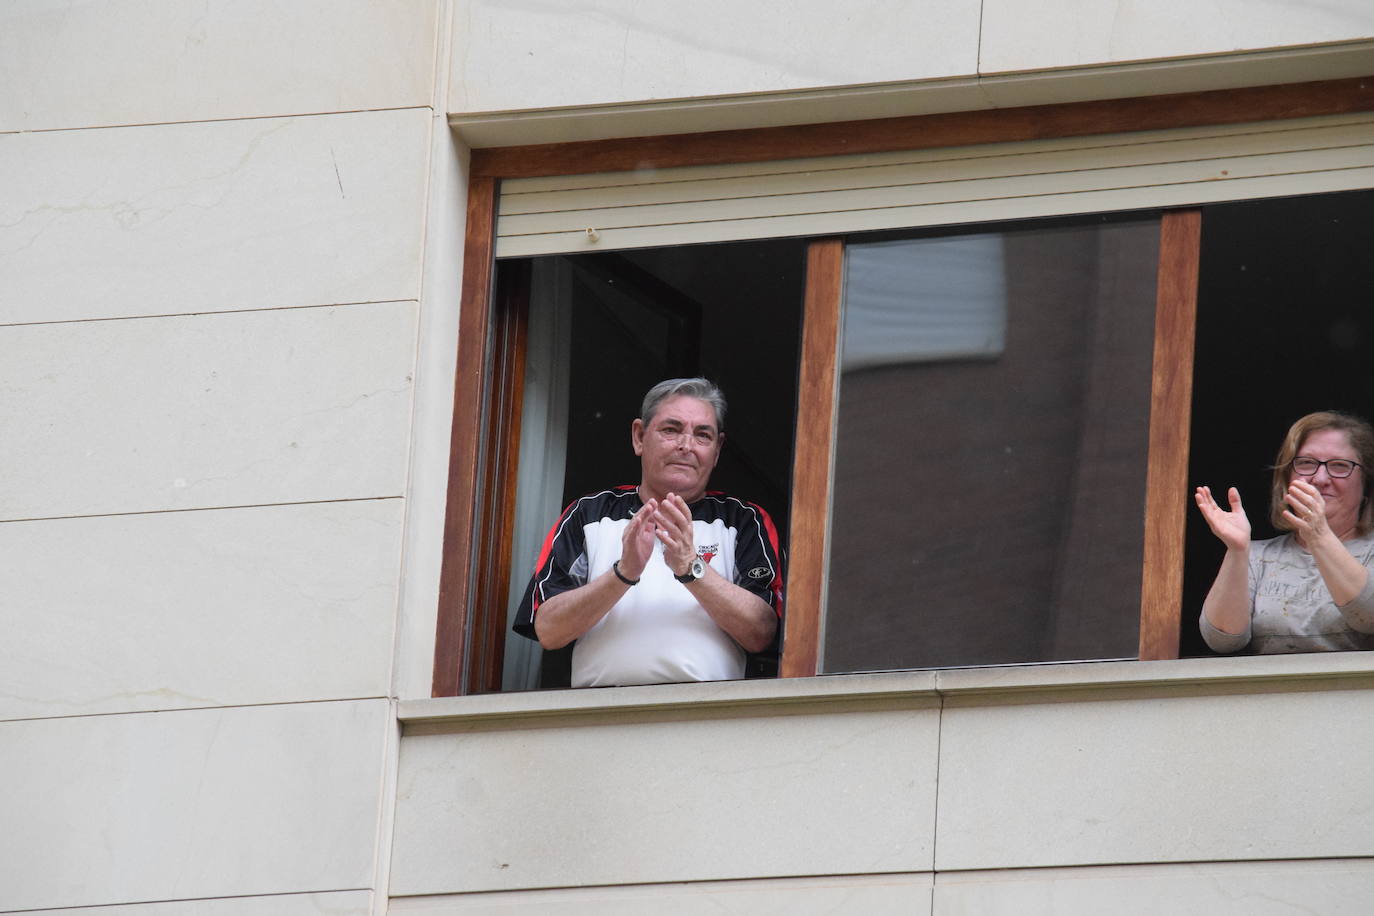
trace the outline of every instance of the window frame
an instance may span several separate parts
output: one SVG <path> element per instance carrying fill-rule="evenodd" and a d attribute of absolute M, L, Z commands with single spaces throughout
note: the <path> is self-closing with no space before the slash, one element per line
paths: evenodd
<path fill-rule="evenodd" d="M 1374 111 L 1374 84 L 1360 78 L 1158 96 L 838 123 L 472 150 L 469 174 L 448 488 L 431 695 L 451 696 L 499 690 L 505 635 L 504 599 L 509 583 L 510 514 L 500 510 L 513 499 L 515 460 L 519 448 L 525 288 L 494 290 L 496 211 L 502 179 L 872 153 L 1301 118 Z M 1201 221 L 1199 208 L 1162 213 L 1151 399 L 1139 659 L 1177 658 L 1181 609 L 1186 492 L 1192 373 L 1169 370 L 1192 363 Z M 781 677 L 814 676 L 819 670 L 837 382 L 837 353 L 844 251 L 841 238 L 809 239 L 789 546 L 788 599 Z"/>

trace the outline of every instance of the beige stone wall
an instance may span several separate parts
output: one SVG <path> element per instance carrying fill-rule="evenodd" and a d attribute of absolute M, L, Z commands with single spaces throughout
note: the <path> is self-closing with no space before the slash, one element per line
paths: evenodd
<path fill-rule="evenodd" d="M 462 135 L 476 146 L 714 130 L 1006 107 L 1366 75 L 1374 65 L 1374 9 L 1362 0 L 1340 0 L 1315 6 L 1293 0 L 1127 3 L 1069 0 L 1030 4 L 1015 0 L 857 0 L 843 5 L 821 0 L 738 3 L 722 0 L 684 4 L 670 0 L 609 0 L 597 3 L 510 4 L 501 0 L 455 0 L 449 110 Z"/>
<path fill-rule="evenodd" d="M 701 912 L 821 913 L 853 908 L 872 912 L 1086 914 L 1105 912 L 1254 914 L 1303 905 L 1323 913 L 1357 913 L 1374 889 L 1374 832 L 1367 827 L 1372 797 L 1360 763 L 1374 748 L 1359 723 L 1374 707 L 1374 657 L 1350 654 L 1058 665 L 827 677 L 796 681 L 636 688 L 405 703 L 391 892 L 396 913 Z"/>
<path fill-rule="evenodd" d="M 396 650 L 408 526 L 426 522 L 407 506 L 429 478 L 414 468 L 432 441 L 411 431 L 416 411 L 438 410 L 425 424 L 446 444 L 447 403 L 432 408 L 424 373 L 451 392 L 454 332 L 438 317 L 439 352 L 420 337 L 435 328 L 434 302 L 451 306 L 458 251 L 426 258 L 427 241 L 451 236 L 463 210 L 457 151 L 436 101 L 441 5 L 429 2 L 60 3 L 20 0 L 0 8 L 0 555 L 0 910 L 245 914 L 368 913 L 382 907 L 395 746 Z M 442 490 L 417 501 L 442 506 Z"/>

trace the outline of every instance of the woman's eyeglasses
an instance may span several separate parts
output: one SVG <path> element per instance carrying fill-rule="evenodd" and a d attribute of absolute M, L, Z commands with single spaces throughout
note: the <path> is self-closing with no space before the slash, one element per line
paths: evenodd
<path fill-rule="evenodd" d="M 1314 476 L 1321 467 L 1325 466 L 1330 477 L 1335 478 L 1345 478 L 1350 476 L 1356 468 L 1361 466 L 1358 463 L 1343 459 L 1334 459 L 1323 461 L 1308 457 L 1297 457 L 1291 463 L 1294 471 L 1301 476 Z"/>

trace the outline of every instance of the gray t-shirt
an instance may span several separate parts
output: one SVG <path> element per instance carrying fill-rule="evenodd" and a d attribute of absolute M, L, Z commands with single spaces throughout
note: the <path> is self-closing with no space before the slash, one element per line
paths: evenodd
<path fill-rule="evenodd" d="M 1362 592 L 1342 608 L 1335 604 L 1310 553 L 1303 549 L 1290 533 L 1279 537 L 1251 543 L 1249 558 L 1249 586 L 1251 598 L 1251 624 L 1243 634 L 1231 634 L 1218 630 L 1201 615 L 1200 628 L 1205 641 L 1214 651 L 1231 654 L 1247 647 L 1255 654 L 1374 649 L 1374 574 L 1370 575 Z M 1374 532 L 1345 541 L 1344 545 L 1367 569 L 1374 568 Z"/>

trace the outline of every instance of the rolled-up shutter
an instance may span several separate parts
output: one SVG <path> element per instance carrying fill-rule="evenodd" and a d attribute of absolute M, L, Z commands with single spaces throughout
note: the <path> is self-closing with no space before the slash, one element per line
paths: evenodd
<path fill-rule="evenodd" d="M 497 224 L 497 257 L 507 257 L 863 231 L 1161 207 L 1374 187 L 1374 115 L 1361 114 L 1289 121 L 811 159 L 509 180 L 502 182 Z"/>

